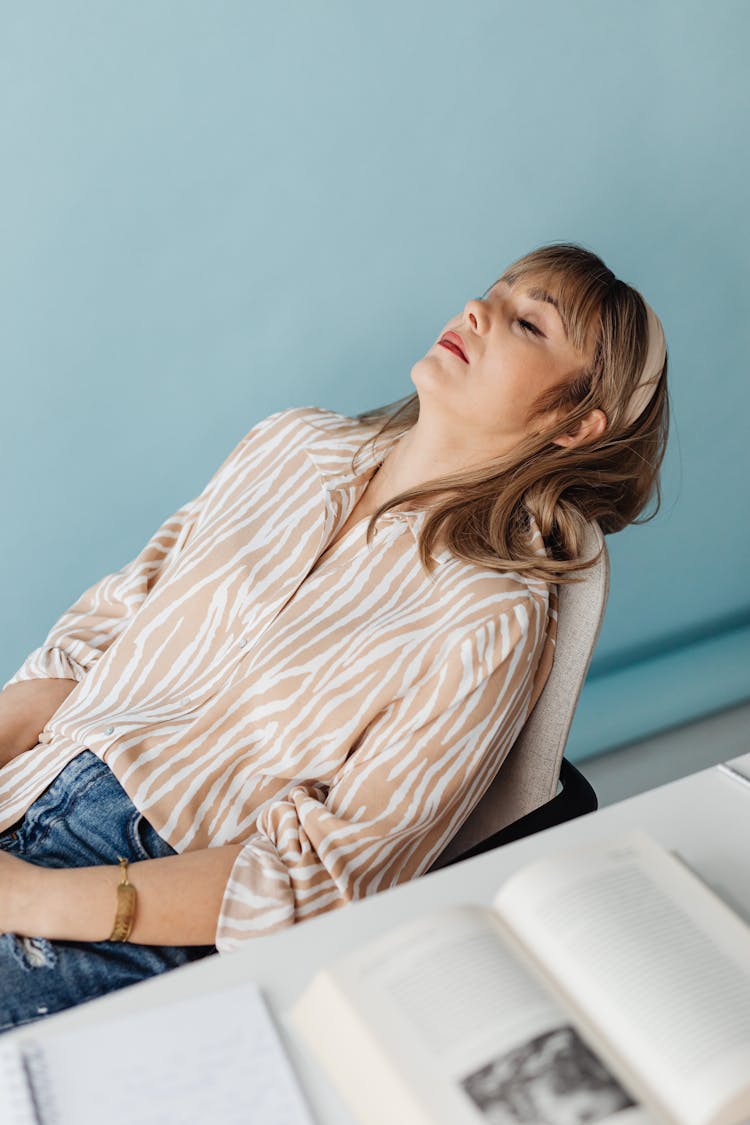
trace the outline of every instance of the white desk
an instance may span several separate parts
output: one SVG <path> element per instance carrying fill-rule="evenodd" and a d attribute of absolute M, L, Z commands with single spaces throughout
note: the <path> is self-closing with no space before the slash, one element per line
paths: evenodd
<path fill-rule="evenodd" d="M 748 789 L 750 796 L 750 752 L 738 757 L 731 759 L 719 764 L 714 768 L 732 777 L 738 784 L 745 785 Z"/>
<path fill-rule="evenodd" d="M 215 955 L 10 1032 L 2 1037 L 37 1037 L 221 987 L 240 980 L 254 979 L 263 989 L 314 1115 L 321 1125 L 352 1125 L 352 1118 L 315 1064 L 284 1015 L 317 969 L 398 924 L 442 905 L 466 902 L 489 904 L 496 890 L 515 869 L 553 849 L 571 847 L 638 826 L 650 832 L 663 846 L 675 849 L 742 916 L 750 922 L 750 787 L 715 766 L 479 856 L 267 937 L 255 939 L 246 949 L 229 955 Z M 750 767 L 750 753 L 742 759 Z"/>

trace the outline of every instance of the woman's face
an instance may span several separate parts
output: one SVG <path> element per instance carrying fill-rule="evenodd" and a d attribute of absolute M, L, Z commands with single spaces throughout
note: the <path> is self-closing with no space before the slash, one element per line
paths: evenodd
<path fill-rule="evenodd" d="M 587 341 L 587 354 L 578 353 L 568 339 L 555 304 L 555 292 L 544 292 L 539 285 L 527 279 L 517 281 L 512 288 L 503 279 L 494 284 L 484 298 L 469 300 L 460 314 L 449 321 L 423 358 L 414 364 L 410 373 L 420 397 L 420 415 L 439 416 L 443 426 L 447 425 L 470 446 L 482 450 L 483 454 L 503 454 L 529 433 L 545 428 L 555 419 L 527 421 L 533 403 L 544 390 L 575 377 L 594 358 L 591 340 Z M 465 359 L 438 341 L 448 332 L 458 333 Z"/>

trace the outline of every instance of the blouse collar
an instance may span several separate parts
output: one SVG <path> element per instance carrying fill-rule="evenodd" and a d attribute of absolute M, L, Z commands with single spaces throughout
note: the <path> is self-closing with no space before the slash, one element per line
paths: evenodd
<path fill-rule="evenodd" d="M 305 445 L 305 451 L 316 468 L 322 488 L 328 497 L 339 501 L 341 509 L 352 510 L 364 492 L 370 479 L 387 454 L 404 435 L 382 434 L 369 441 L 377 433 L 380 423 L 366 424 L 353 420 L 352 430 L 338 433 L 316 428 L 316 439 Z M 404 523 L 410 528 L 416 544 L 428 513 L 424 508 L 399 508 L 385 511 L 378 520 L 383 523 Z M 433 552 L 433 557 L 438 564 L 448 561 L 453 555 L 446 547 Z M 364 446 L 358 458 L 356 472 L 352 470 L 352 456 L 364 441 Z"/>

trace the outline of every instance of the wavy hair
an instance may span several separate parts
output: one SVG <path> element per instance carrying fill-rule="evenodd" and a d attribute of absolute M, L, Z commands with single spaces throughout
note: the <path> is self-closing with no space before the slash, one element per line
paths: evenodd
<path fill-rule="evenodd" d="M 429 574 L 435 568 L 430 554 L 441 535 L 452 554 L 485 567 L 520 572 L 550 582 L 578 581 L 574 574 L 596 564 L 599 557 L 581 558 L 587 523 L 596 520 L 604 535 L 653 519 L 661 506 L 660 470 L 666 449 L 669 421 L 666 359 L 650 403 L 633 423 L 626 425 L 623 416 L 644 364 L 648 345 L 647 313 L 641 293 L 617 278 L 598 256 L 575 243 L 556 243 L 539 247 L 512 263 L 497 280 L 554 283 L 560 315 L 573 346 L 582 353 L 591 329 L 595 343 L 593 362 L 571 379 L 546 390 L 533 404 L 528 422 L 556 409 L 564 412 L 558 424 L 545 432 L 528 435 L 514 449 L 480 468 L 450 474 L 392 497 L 371 515 L 366 532 L 369 544 L 380 514 L 405 502 L 428 509 L 419 540 L 420 559 Z M 420 399 L 417 393 L 354 416 L 359 422 L 382 424 L 353 454 L 352 469 L 368 443 L 392 432 L 394 440 L 417 423 Z M 597 407 L 605 413 L 608 422 L 602 434 L 577 447 L 558 446 L 552 439 L 575 431 L 581 419 Z M 534 551 L 529 538 L 529 515 L 534 516 L 549 556 Z M 652 498 L 654 510 L 638 519 Z"/>

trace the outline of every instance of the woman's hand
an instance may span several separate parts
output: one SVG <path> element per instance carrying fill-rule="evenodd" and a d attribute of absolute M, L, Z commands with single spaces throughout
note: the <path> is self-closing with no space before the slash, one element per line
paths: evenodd
<path fill-rule="evenodd" d="M 39 909 L 43 901 L 45 883 L 46 869 L 0 850 L 0 933 L 8 932 L 31 937 L 38 936 L 35 920 L 39 915 Z"/>

